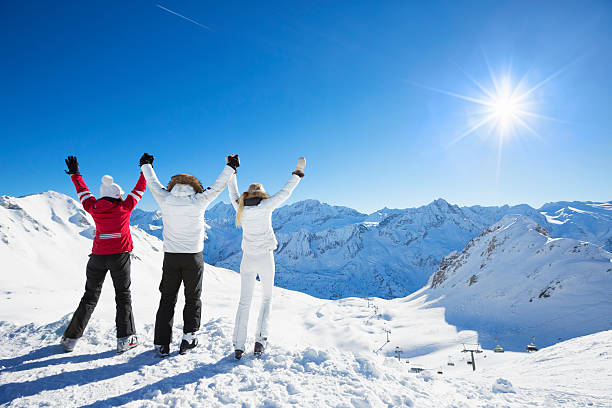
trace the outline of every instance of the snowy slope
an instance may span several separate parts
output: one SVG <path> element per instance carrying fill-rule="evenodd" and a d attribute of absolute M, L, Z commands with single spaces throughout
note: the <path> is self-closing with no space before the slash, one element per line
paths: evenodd
<path fill-rule="evenodd" d="M 610 389 L 612 382 L 612 354 L 610 350 L 612 346 L 612 329 L 561 342 L 533 353 L 515 352 L 496 353 L 489 349 L 484 349 L 483 353 L 475 355 L 477 370 L 470 375 L 471 380 L 484 379 L 492 391 L 500 379 L 507 381 L 512 385 L 509 395 L 523 394 L 525 401 L 520 403 L 511 399 L 506 402 L 507 406 L 547 406 L 552 407 L 581 406 L 578 402 L 584 394 L 592 395 L 582 406 L 604 406 L 609 403 L 612 396 Z M 410 360 L 421 367 L 431 367 L 441 371 L 453 381 L 466 378 L 466 369 L 471 370 L 467 362 L 470 358 L 469 353 L 462 353 L 463 345 L 453 349 L 442 350 Z M 542 392 L 549 387 L 558 391 L 548 393 Z M 469 406 L 487 406 L 476 402 Z M 448 366 L 450 360 L 455 366 Z M 473 391 L 467 390 L 468 395 Z"/>
<path fill-rule="evenodd" d="M 554 236 L 565 237 L 569 237 L 602 245 L 607 251 L 612 251 L 612 202 L 562 202 L 548 203 L 541 207 L 539 211 L 546 217 L 548 225 L 546 227 Z"/>
<path fill-rule="evenodd" d="M 461 253 L 455 252 L 444 259 L 439 269 L 430 279 L 430 287 L 412 296 L 422 296 L 434 301 L 433 305 L 446 307 L 446 319 L 454 325 L 478 330 L 484 344 L 492 347 L 496 336 L 507 346 L 514 349 L 522 349 L 531 336 L 535 336 L 540 344 L 550 345 L 562 339 L 566 339 L 607 329 L 612 327 L 612 254 L 593 244 L 566 238 L 552 238 L 545 229 L 528 217 L 518 216 L 506 216 L 469 243 Z"/>
<path fill-rule="evenodd" d="M 487 351 L 477 356 L 477 372 L 465 364 L 465 355 L 456 348 L 443 350 L 439 354 L 450 355 L 456 365 L 450 368 L 443 363 L 433 366 L 438 357 L 435 353 L 408 361 L 368 354 L 357 354 L 338 350 L 322 344 L 317 347 L 275 345 L 259 360 L 247 355 L 238 363 L 226 353 L 229 343 L 227 323 L 221 318 L 208 320 L 202 328 L 201 346 L 189 355 L 158 359 L 150 348 L 150 342 L 119 357 L 112 351 L 111 322 L 98 319 L 93 323 L 88 336 L 72 354 L 58 353 L 59 347 L 53 342 L 63 321 L 41 326 L 31 325 L 16 327 L 0 326 L 3 340 L 8 333 L 14 339 L 11 345 L 3 344 L 3 354 L 0 358 L 0 404 L 12 407 L 46 406 L 131 407 L 203 406 L 210 407 L 437 407 L 609 407 L 612 403 L 609 386 L 611 380 L 612 330 L 558 344 L 531 355 L 520 353 L 497 354 Z M 432 368 L 417 374 L 410 371 L 413 367 Z M 150 327 L 144 334 L 151 337 Z"/>
<path fill-rule="evenodd" d="M 0 207 L 2 278 L 0 321 L 0 406 L 201 406 L 276 407 L 286 406 L 385 407 L 408 406 L 416 407 L 553 406 L 610 406 L 612 399 L 606 389 L 612 345 L 611 331 L 542 350 L 542 360 L 519 353 L 508 353 L 499 364 L 482 364 L 483 370 L 473 373 L 465 364 L 449 371 L 443 366 L 449 354 L 458 363 L 465 355 L 460 352 L 460 343 L 479 341 L 475 331 L 458 331 L 444 320 L 445 310 L 420 297 L 388 300 L 349 298 L 329 301 L 280 288 L 275 289 L 269 352 L 260 360 L 248 355 L 238 363 L 231 358 L 231 333 L 239 289 L 239 276 L 236 272 L 205 265 L 201 345 L 193 354 L 160 359 L 152 352 L 153 322 L 158 300 L 157 287 L 161 273 L 161 241 L 135 228 L 132 283 L 135 319 L 142 346 L 118 357 L 114 352 L 115 342 L 113 285 L 107 280 L 99 303 L 82 340 L 73 354 L 61 354 L 58 340 L 83 291 L 86 256 L 91 246 L 91 222 L 73 199 L 49 192 L 22 198 L 3 198 Z M 586 348 L 579 363 L 592 369 L 581 372 L 583 379 L 568 390 L 569 375 L 580 368 L 576 358 L 564 358 Z M 515 393 L 499 393 L 499 377 L 513 382 Z M 175 328 L 175 342 L 181 334 L 179 306 Z M 392 358 L 396 346 L 410 362 Z M 415 366 L 435 369 L 416 374 L 409 370 Z M 563 373 L 555 382 L 542 376 Z M 259 288 L 253 303 L 259 304 Z M 388 344 L 385 329 L 391 331 Z M 444 375 L 435 374 L 442 367 Z M 253 333 L 253 318 L 249 333 Z"/>

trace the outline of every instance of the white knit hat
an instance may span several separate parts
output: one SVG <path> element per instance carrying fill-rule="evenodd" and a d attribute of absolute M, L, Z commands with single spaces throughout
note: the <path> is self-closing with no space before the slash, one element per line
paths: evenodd
<path fill-rule="evenodd" d="M 108 175 L 104 175 L 102 178 L 102 184 L 100 187 L 100 197 L 110 197 L 114 198 L 121 199 L 124 192 L 120 186 L 114 182 L 113 176 Z"/>

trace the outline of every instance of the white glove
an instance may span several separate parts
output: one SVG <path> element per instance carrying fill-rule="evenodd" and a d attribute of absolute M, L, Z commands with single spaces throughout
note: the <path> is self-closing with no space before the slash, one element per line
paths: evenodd
<path fill-rule="evenodd" d="M 306 164 L 306 160 L 305 157 L 299 157 L 297 161 L 296 170 L 303 173 Z"/>

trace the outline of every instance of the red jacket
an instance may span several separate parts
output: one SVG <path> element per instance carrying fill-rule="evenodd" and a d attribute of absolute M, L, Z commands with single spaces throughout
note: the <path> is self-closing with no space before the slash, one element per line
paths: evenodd
<path fill-rule="evenodd" d="M 133 247 L 132 239 L 130 229 L 130 216 L 132 211 L 146 190 L 146 181 L 142 173 L 141 173 L 137 184 L 124 200 L 104 199 L 96 199 L 87 187 L 80 174 L 73 174 L 71 177 L 77 191 L 77 195 L 86 211 L 92 215 L 96 225 L 96 235 L 93 242 L 92 254 L 102 255 L 107 254 L 113 254 L 132 251 Z"/>

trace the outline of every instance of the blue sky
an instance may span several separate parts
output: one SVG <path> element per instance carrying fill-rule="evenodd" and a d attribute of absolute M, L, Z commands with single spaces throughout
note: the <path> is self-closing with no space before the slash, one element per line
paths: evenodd
<path fill-rule="evenodd" d="M 263 5 L 257 2 L 94 2 L 3 2 L 0 6 L 1 50 L 0 78 L 1 194 L 22 195 L 51 189 L 73 195 L 73 187 L 63 171 L 65 155 L 77 154 L 86 183 L 97 193 L 102 175 L 109 173 L 128 191 L 137 180 L 139 156 L 145 151 L 156 155 L 155 169 L 164 184 L 174 173 L 191 172 L 208 185 L 221 171 L 226 153 L 240 153 L 243 164 L 238 174 L 240 189 L 259 181 L 272 193 L 283 185 L 301 154 L 308 158 L 306 176 L 291 201 L 312 198 L 369 212 L 385 206 L 399 208 L 423 205 L 439 197 L 460 205 L 539 204 L 560 200 L 612 200 L 612 97 L 612 3 L 608 1 L 570 2 L 521 1 L 443 2 L 280 2 Z M 497 132 L 485 126 L 455 143 L 451 142 L 476 123 L 479 105 L 428 88 L 433 88 L 473 97 L 480 93 L 473 80 L 492 90 L 489 68 L 496 78 L 524 79 L 525 89 L 558 74 L 530 94 L 531 111 L 557 120 L 525 117 L 532 131 L 521 127 L 503 139 L 501 161 L 498 156 L 499 140 Z M 157 4 L 207 26 L 202 27 L 162 9 Z M 156 205 L 148 193 L 141 208 L 154 209 Z"/>

